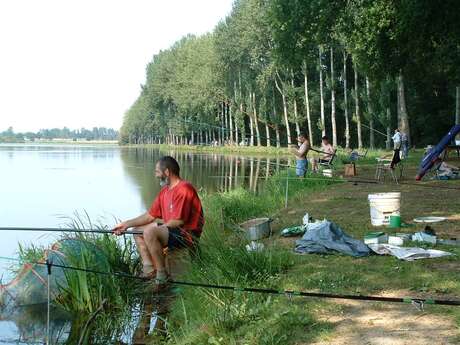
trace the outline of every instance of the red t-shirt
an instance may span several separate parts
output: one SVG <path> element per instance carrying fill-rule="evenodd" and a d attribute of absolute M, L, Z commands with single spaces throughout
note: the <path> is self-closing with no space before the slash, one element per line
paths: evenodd
<path fill-rule="evenodd" d="M 191 233 L 197 236 L 201 235 L 204 222 L 203 212 L 201 202 L 195 189 L 191 183 L 181 180 L 177 185 L 172 188 L 168 186 L 163 187 L 152 204 L 148 212 L 153 217 L 162 219 L 164 223 L 166 223 L 171 220 L 181 220 L 185 223 L 181 227 L 183 236 L 191 243 L 192 239 Z"/>

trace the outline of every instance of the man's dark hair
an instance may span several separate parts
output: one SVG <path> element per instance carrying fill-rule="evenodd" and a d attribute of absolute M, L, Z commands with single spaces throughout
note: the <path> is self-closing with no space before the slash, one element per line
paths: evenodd
<path fill-rule="evenodd" d="M 322 139 L 323 140 L 325 140 L 329 142 L 329 138 L 327 136 L 323 136 Z"/>
<path fill-rule="evenodd" d="M 299 135 L 299 137 L 304 137 L 302 138 L 308 139 L 308 137 L 306 133 L 304 132 L 300 132 Z"/>
<path fill-rule="evenodd" d="M 178 176 L 180 176 L 180 168 L 178 163 L 173 157 L 169 156 L 162 156 L 158 161 L 160 168 L 163 173 L 167 168 L 171 174 Z"/>

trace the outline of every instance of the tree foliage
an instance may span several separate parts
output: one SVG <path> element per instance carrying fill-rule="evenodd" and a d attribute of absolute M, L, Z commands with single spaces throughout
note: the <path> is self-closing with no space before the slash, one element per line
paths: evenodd
<path fill-rule="evenodd" d="M 295 128 L 305 132 L 307 104 L 314 130 L 312 136 L 318 139 L 323 128 L 327 134 L 337 136 L 339 146 L 345 143 L 344 95 L 343 82 L 347 77 L 347 89 L 350 100 L 348 107 L 351 119 L 356 118 L 351 102 L 359 101 L 362 105 L 362 124 L 383 132 L 403 124 L 411 134 L 415 144 L 422 145 L 435 142 L 453 124 L 455 107 L 455 87 L 460 84 L 460 21 L 456 18 L 460 10 L 460 2 L 453 0 L 357 0 L 339 1 L 317 0 L 237 0 L 228 16 L 217 25 L 213 32 L 198 37 L 190 35 L 179 40 L 169 48 L 156 54 L 146 68 L 146 79 L 138 98 L 126 113 L 121 131 L 121 142 L 140 143 L 167 142 L 171 143 L 202 142 L 234 143 L 245 138 L 254 144 L 269 143 L 275 131 L 279 138 L 278 144 L 288 142 L 287 134 Z M 325 122 L 320 121 L 321 98 L 319 88 L 319 71 L 325 81 L 323 94 Z M 356 146 L 359 127 L 350 125 L 351 146 Z M 386 137 L 375 132 L 377 146 L 384 146 Z M 404 77 L 404 94 L 397 93 L 397 83 Z M 353 80 L 353 67 L 358 71 L 357 94 Z M 365 143 L 369 143 L 371 134 L 367 131 L 362 134 Z M 367 96 L 365 80 L 369 80 L 371 94 Z M 337 121 L 336 133 L 331 133 L 332 121 Z M 335 93 L 336 107 L 331 102 L 332 89 Z M 407 108 L 398 107 L 403 96 Z M 348 65 L 346 77 L 342 72 L 344 63 Z M 308 100 L 304 82 L 308 79 Z M 324 53 L 318 58 L 319 48 Z M 335 56 L 331 66 L 331 56 Z"/>

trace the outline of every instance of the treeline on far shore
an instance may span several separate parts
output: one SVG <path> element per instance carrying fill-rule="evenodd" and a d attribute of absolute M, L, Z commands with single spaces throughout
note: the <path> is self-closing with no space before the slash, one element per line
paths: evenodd
<path fill-rule="evenodd" d="M 91 141 L 95 140 L 102 141 L 111 141 L 118 140 L 119 132 L 115 129 L 103 127 L 94 127 L 90 129 L 83 128 L 72 130 L 66 127 L 61 129 L 57 128 L 47 129 L 41 129 L 37 132 L 15 132 L 11 126 L 7 130 L 0 132 L 0 143 L 21 143 L 33 141 L 50 141 L 60 139 L 58 140 L 71 141 Z"/>

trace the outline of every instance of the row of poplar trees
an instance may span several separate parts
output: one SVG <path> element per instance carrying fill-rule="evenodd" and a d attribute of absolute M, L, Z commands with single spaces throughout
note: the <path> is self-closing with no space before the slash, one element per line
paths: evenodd
<path fill-rule="evenodd" d="M 186 36 L 167 49 L 156 54 L 146 68 L 146 80 L 136 101 L 126 113 L 121 130 L 121 143 L 208 144 L 212 143 L 278 146 L 295 143 L 298 135 L 304 131 L 314 145 L 318 145 L 322 136 L 327 135 L 335 146 L 353 148 L 389 146 L 391 133 L 397 127 L 408 135 L 413 145 L 435 143 L 455 122 L 459 124 L 460 72 L 460 1 L 454 0 L 236 0 L 228 16 L 210 33 L 200 36 Z"/>

